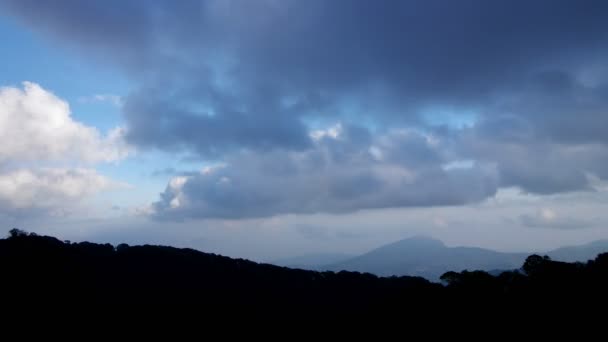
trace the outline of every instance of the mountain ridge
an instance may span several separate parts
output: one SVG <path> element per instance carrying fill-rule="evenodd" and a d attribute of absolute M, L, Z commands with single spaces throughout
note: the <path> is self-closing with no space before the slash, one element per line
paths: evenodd
<path fill-rule="evenodd" d="M 322 265 L 313 265 L 303 268 L 308 269 L 338 271 L 342 270 L 371 273 L 380 276 L 419 276 L 434 281 L 438 281 L 440 276 L 447 271 L 478 270 L 486 271 L 509 270 L 518 269 L 529 254 L 542 254 L 558 261 L 573 262 L 584 262 L 593 258 L 600 253 L 608 251 L 608 240 L 596 240 L 582 245 L 566 246 L 543 252 L 502 252 L 484 248 L 462 246 L 448 247 L 440 240 L 424 235 L 414 236 L 383 245 L 372 250 L 344 261 Z"/>

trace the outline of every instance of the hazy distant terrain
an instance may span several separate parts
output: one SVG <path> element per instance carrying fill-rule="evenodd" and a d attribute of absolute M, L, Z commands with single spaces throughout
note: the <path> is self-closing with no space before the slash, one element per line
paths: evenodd
<path fill-rule="evenodd" d="M 275 265 L 293 268 L 297 268 L 313 270 L 321 270 L 325 268 L 329 265 L 340 263 L 353 258 L 355 255 L 336 253 L 322 253 L 318 254 L 312 254 L 280 259 L 271 261 L 270 263 Z"/>
<path fill-rule="evenodd" d="M 427 237 L 418 236 L 382 246 L 362 255 L 333 262 L 321 263 L 329 259 L 320 255 L 316 258 L 312 256 L 300 259 L 295 257 L 291 263 L 279 264 L 282 265 L 314 270 L 327 270 L 338 271 L 342 270 L 372 273 L 379 276 L 406 275 L 423 277 L 433 281 L 438 281 L 440 276 L 448 271 L 477 270 L 490 271 L 518 269 L 530 253 L 508 253 L 473 247 L 447 247 L 441 241 Z M 608 251 L 608 240 L 600 240 L 585 245 L 564 247 L 555 250 L 539 253 L 548 256 L 555 260 L 570 262 L 581 261 L 586 261 L 601 253 Z M 315 264 L 315 258 L 321 262 Z"/>
<path fill-rule="evenodd" d="M 544 253 L 553 259 L 566 262 L 582 262 L 593 259 L 599 254 L 603 253 L 608 252 L 608 240 L 599 240 L 590 243 L 578 246 L 569 246 L 563 247 Z"/>

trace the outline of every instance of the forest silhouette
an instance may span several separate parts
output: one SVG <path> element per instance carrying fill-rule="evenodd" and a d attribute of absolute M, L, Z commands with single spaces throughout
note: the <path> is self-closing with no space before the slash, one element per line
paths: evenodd
<path fill-rule="evenodd" d="M 173 305 L 186 306 L 207 311 L 228 311 L 241 313 L 266 313 L 277 316 L 314 312 L 317 317 L 331 317 L 337 314 L 360 315 L 402 311 L 415 312 L 421 315 L 432 314 L 450 307 L 474 307 L 486 310 L 503 310 L 527 307 L 547 309 L 558 304 L 580 306 L 605 303 L 608 280 L 608 253 L 601 254 L 585 263 L 570 263 L 554 261 L 545 256 L 530 255 L 519 270 L 507 271 L 495 276 L 482 271 L 450 271 L 441 276 L 442 283 L 434 283 L 419 277 L 379 277 L 371 274 L 352 272 L 321 272 L 293 269 L 211 254 L 189 249 L 147 245 L 139 246 L 100 244 L 85 242 L 74 243 L 13 229 L 7 238 L 0 240 L 0 260 L 3 274 L 0 288 L 5 295 L 5 304 L 32 305 L 73 305 L 88 309 L 118 305 L 137 308 Z"/>

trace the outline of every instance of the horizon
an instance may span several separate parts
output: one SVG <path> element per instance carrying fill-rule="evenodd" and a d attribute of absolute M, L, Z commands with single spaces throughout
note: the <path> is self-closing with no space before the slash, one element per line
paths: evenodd
<path fill-rule="evenodd" d="M 503 252 L 545 251 L 608 239 L 608 22 L 608 2 L 593 0 L 576 1 L 390 0 L 301 1 L 297 0 L 70 1 L 0 0 L 0 38 L 4 43 L 0 85 L 0 236 L 14 228 L 67 240 L 186 247 L 232 257 L 263 261 L 327 253 L 360 255 L 381 246 L 415 236 L 429 236 L 451 246 L 478 247 Z"/>
<path fill-rule="evenodd" d="M 8 236 L 0 239 L 4 255 L 9 261 L 18 253 L 26 253 L 26 260 L 35 255 L 53 258 L 53 254 L 63 249 L 70 257 L 60 262 L 64 263 L 76 253 L 86 252 L 81 256 L 87 258 L 95 255 L 110 264 L 112 255 L 121 258 L 140 254 L 140 261 L 155 263 L 159 260 L 149 259 L 151 252 L 156 253 L 163 251 L 169 254 L 158 254 L 168 260 L 177 255 L 182 255 L 175 267 L 185 266 L 183 256 L 192 261 L 203 258 L 215 258 L 215 262 L 198 268 L 190 268 L 194 272 L 205 272 L 219 266 L 220 278 L 225 277 L 221 269 L 227 266 L 225 262 L 234 262 L 239 270 L 239 261 L 252 262 L 249 266 L 256 265 L 276 266 L 289 271 L 310 271 L 314 281 L 316 274 L 333 274 L 368 275 L 388 279 L 412 279 L 419 277 L 425 281 L 438 283 L 449 286 L 451 276 L 472 274 L 482 277 L 507 280 L 511 275 L 530 276 L 526 270 L 526 265 L 535 260 L 543 260 L 554 265 L 566 265 L 577 268 L 593 266 L 595 262 L 608 256 L 608 240 L 598 240 L 588 244 L 576 246 L 565 246 L 552 250 L 540 252 L 517 253 L 501 252 L 475 247 L 447 246 L 439 240 L 426 236 L 415 236 L 382 246 L 360 255 L 334 254 L 321 254 L 295 257 L 277 260 L 258 260 L 230 257 L 189 248 L 150 244 L 140 245 L 97 243 L 62 240 L 52 236 L 40 235 L 15 228 L 10 230 Z"/>
<path fill-rule="evenodd" d="M 418 234 L 405 237 L 366 249 L 350 253 L 343 253 L 330 251 L 326 252 L 289 255 L 281 258 L 261 259 L 235 255 L 227 255 L 209 250 L 202 249 L 195 246 L 163 244 L 162 242 L 154 243 L 150 243 L 134 241 L 130 244 L 125 242 L 115 241 L 91 240 L 78 240 L 63 239 L 59 236 L 48 235 L 34 231 L 23 230 L 14 226 L 11 230 L 16 229 L 26 234 L 33 234 L 39 236 L 45 236 L 55 238 L 65 242 L 75 243 L 88 242 L 100 244 L 110 244 L 115 247 L 121 244 L 126 244 L 132 246 L 150 245 L 153 246 L 194 249 L 201 252 L 210 253 L 233 258 L 240 258 L 260 263 L 277 264 L 277 262 L 283 262 L 286 260 L 307 257 L 342 256 L 344 261 L 366 255 L 379 249 L 385 248 L 394 245 L 398 245 L 403 242 L 415 241 L 421 239 L 429 240 L 440 243 L 443 248 L 451 249 L 458 248 L 466 248 L 481 249 L 494 252 L 507 254 L 540 255 L 552 252 L 564 248 L 571 248 L 586 247 L 601 243 L 608 243 L 608 239 L 599 239 L 577 244 L 558 245 L 554 247 L 545 249 L 519 250 L 504 250 L 488 248 L 482 246 L 472 245 L 463 245 L 457 244 L 453 245 L 447 244 L 443 241 L 430 235 Z M 10 230 L 7 230 L 7 234 L 4 238 L 10 237 Z M 324 266 L 324 264 L 319 264 L 318 266 Z"/>

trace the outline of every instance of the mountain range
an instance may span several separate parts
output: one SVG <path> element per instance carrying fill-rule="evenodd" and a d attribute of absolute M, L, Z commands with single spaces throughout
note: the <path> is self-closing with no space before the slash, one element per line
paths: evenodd
<path fill-rule="evenodd" d="M 489 272 L 518 269 L 531 253 L 510 253 L 475 247 L 449 247 L 439 240 L 423 236 L 416 236 L 382 246 L 359 256 L 349 257 L 345 255 L 330 255 L 329 259 L 322 255 L 311 255 L 273 262 L 278 265 L 314 270 L 323 270 L 338 271 L 343 270 L 374 274 L 380 276 L 418 276 L 426 278 L 432 281 L 438 281 L 440 276 L 450 270 L 458 271 L 465 270 L 481 270 Z M 549 256 L 552 260 L 571 262 L 591 260 L 600 253 L 608 251 L 608 240 L 599 240 L 584 245 L 563 247 L 546 252 L 536 253 Z"/>

